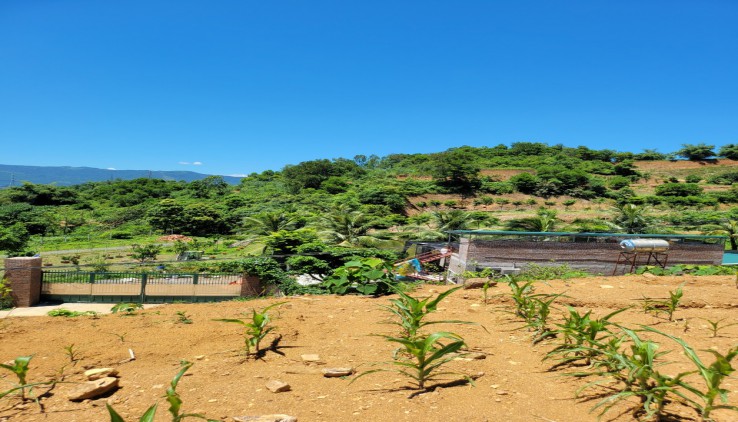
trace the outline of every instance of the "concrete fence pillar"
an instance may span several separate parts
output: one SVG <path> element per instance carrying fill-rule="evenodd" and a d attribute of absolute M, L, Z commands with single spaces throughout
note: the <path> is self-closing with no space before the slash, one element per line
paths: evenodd
<path fill-rule="evenodd" d="M 42 259 L 39 257 L 16 257 L 14 258 L 6 258 L 4 263 L 6 276 L 12 291 L 12 295 L 15 307 L 29 307 L 37 304 L 40 300 L 41 289 Z"/>

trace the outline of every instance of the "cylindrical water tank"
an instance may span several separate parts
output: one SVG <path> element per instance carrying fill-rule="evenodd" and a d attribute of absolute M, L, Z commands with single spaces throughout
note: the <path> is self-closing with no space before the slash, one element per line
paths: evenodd
<path fill-rule="evenodd" d="M 668 241 L 659 239 L 627 239 L 620 242 L 619 246 L 627 252 L 664 252 L 668 251 L 670 246 Z"/>

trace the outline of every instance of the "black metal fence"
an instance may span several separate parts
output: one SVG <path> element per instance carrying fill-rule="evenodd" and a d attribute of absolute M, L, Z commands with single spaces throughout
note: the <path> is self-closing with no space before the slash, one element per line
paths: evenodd
<path fill-rule="evenodd" d="M 45 301 L 120 303 L 121 302 L 162 303 L 177 301 L 198 302 L 229 300 L 242 295 L 242 287 L 246 277 L 242 274 L 226 273 L 157 273 L 113 272 L 53 271 L 44 271 L 42 277 L 41 298 Z"/>

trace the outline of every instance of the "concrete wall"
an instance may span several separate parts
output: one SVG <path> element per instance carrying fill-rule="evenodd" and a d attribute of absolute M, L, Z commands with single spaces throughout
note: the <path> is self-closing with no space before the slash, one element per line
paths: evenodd
<path fill-rule="evenodd" d="M 567 264 L 573 268 L 582 269 L 594 274 L 612 275 L 621 250 L 617 240 L 594 242 L 573 242 L 510 240 L 480 240 L 474 239 L 469 242 L 468 252 L 465 254 L 459 253 L 459 259 L 470 270 L 477 265 L 507 263 L 522 267 L 531 263 L 539 265 L 556 265 Z M 697 242 L 670 242 L 670 249 L 668 253 L 668 265 L 682 264 L 721 265 L 724 247 L 721 243 L 711 244 Z M 618 267 L 618 274 L 622 273 L 623 267 Z M 639 265 L 645 264 L 639 257 Z M 641 256 L 645 261 L 647 253 Z"/>
<path fill-rule="evenodd" d="M 42 261 L 40 257 L 18 257 L 5 259 L 5 273 L 12 290 L 12 295 L 15 307 L 29 307 L 38 303 L 40 299 L 41 289 L 41 267 Z"/>

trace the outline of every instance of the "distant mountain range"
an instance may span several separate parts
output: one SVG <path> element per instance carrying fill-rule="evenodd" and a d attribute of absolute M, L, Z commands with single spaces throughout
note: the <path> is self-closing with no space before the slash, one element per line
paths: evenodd
<path fill-rule="evenodd" d="M 76 167 L 62 166 L 58 167 L 48 166 L 25 166 L 0 164 L 0 188 L 5 188 L 11 186 L 18 186 L 25 182 L 30 182 L 36 184 L 55 184 L 60 186 L 81 184 L 87 182 L 103 181 L 120 179 L 125 180 L 140 178 L 154 178 L 168 180 L 189 182 L 203 179 L 211 175 L 188 171 L 160 171 L 138 170 L 115 170 L 85 167 Z M 229 176 L 222 176 L 225 181 L 230 184 L 238 184 L 242 178 Z"/>

